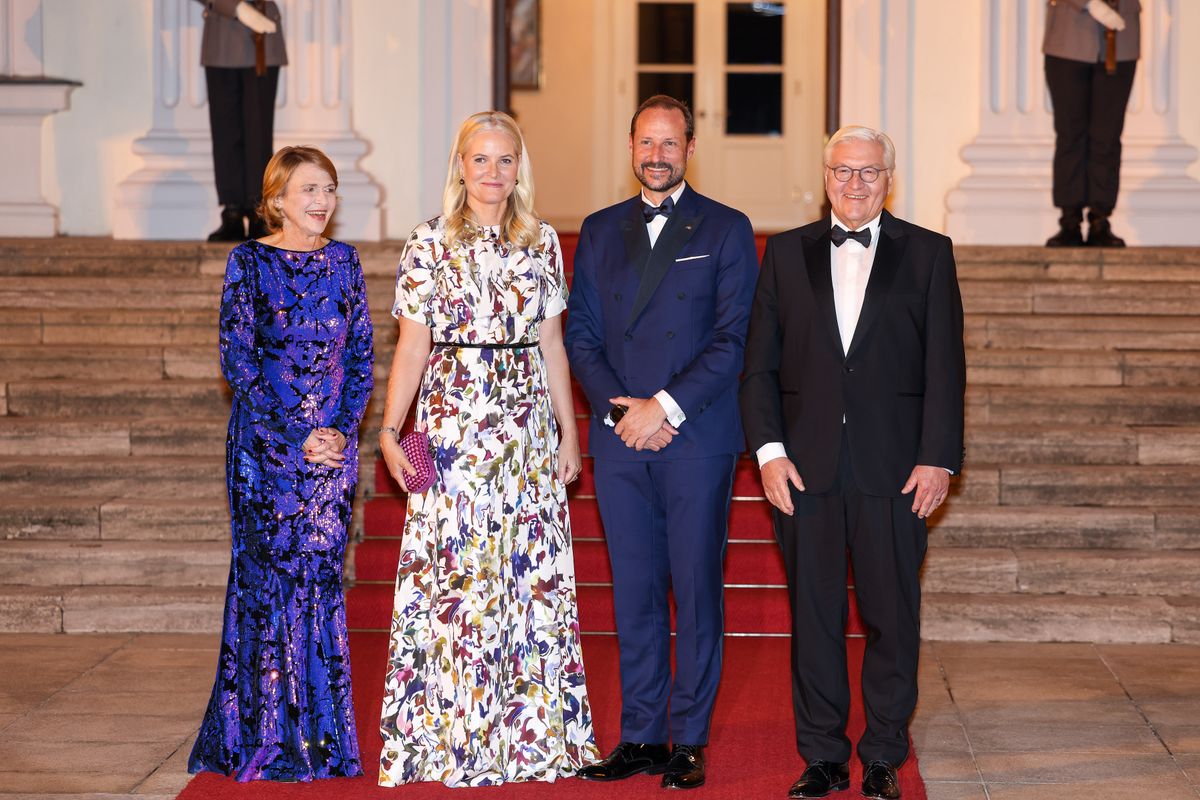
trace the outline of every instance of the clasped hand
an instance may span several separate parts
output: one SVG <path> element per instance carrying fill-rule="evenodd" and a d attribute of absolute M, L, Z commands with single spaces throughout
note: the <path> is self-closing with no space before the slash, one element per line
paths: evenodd
<path fill-rule="evenodd" d="M 329 427 L 321 427 L 313 430 L 304 442 L 303 446 L 305 461 L 315 464 L 322 464 L 330 466 L 340 466 L 345 458 L 344 450 L 346 443 L 345 436 L 335 428 Z"/>
<path fill-rule="evenodd" d="M 611 404 L 624 406 L 628 409 L 615 428 L 615 432 L 625 445 L 639 451 L 646 449 L 657 452 L 665 448 L 679 432 L 666 421 L 666 412 L 656 398 L 632 398 L 622 396 L 608 399 Z"/>

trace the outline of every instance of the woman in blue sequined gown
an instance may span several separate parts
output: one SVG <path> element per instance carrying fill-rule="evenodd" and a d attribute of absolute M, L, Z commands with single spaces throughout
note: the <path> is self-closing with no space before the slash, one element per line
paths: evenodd
<path fill-rule="evenodd" d="M 354 721 L 342 575 L 347 532 L 358 472 L 357 432 L 373 386 L 372 330 L 362 270 L 354 247 L 324 238 L 323 232 L 336 204 L 336 170 L 315 148 L 293 147 L 280 150 L 267 166 L 261 211 L 274 233 L 236 247 L 229 256 L 221 304 L 220 351 L 222 370 L 234 394 L 227 443 L 227 481 L 232 524 L 232 556 L 216 682 L 189 763 L 189 772 L 212 771 L 248 780 L 298 780 L 357 775 L 362 772 Z"/>

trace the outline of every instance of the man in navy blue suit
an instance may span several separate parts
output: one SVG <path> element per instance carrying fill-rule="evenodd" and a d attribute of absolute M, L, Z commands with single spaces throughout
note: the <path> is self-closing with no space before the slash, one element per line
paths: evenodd
<path fill-rule="evenodd" d="M 691 110 L 673 98 L 659 94 L 644 101 L 632 119 L 629 143 L 634 173 L 644 188 L 638 196 L 592 214 L 584 221 L 576 254 L 565 341 L 571 365 L 591 404 L 590 450 L 595 462 L 595 485 L 612 567 L 622 689 L 622 741 L 607 758 L 579 772 L 587 780 L 617 780 L 639 773 L 663 774 L 664 788 L 693 788 L 705 782 L 704 750 L 721 669 L 723 625 L 723 559 L 735 462 L 744 445 L 737 403 L 738 383 L 757 269 L 753 232 L 747 216 L 699 194 L 683 180 L 696 145 Z M 675 674 L 671 676 L 669 588 L 676 603 Z"/>

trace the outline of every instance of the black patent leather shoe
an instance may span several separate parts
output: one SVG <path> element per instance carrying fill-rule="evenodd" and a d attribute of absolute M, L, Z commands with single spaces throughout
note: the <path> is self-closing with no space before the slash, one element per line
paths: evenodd
<path fill-rule="evenodd" d="M 1125 241 L 1113 234 L 1108 217 L 1089 217 L 1089 230 L 1086 244 L 1090 247 L 1121 248 L 1126 246 Z"/>
<path fill-rule="evenodd" d="M 800 777 L 792 786 L 788 793 L 788 798 L 821 798 L 833 792 L 849 789 L 849 763 L 839 763 L 823 760 L 813 760 L 808 765 Z"/>
<path fill-rule="evenodd" d="M 578 777 L 586 780 L 601 781 L 621 780 L 639 773 L 662 774 L 666 769 L 670 754 L 666 744 L 644 744 L 629 742 L 620 742 L 607 758 L 578 770 Z"/>
<path fill-rule="evenodd" d="M 898 800 L 901 796 L 896 770 L 889 763 L 882 761 L 872 761 L 867 764 L 864 770 L 861 792 L 864 797 L 880 800 Z"/>
<path fill-rule="evenodd" d="M 246 232 L 242 210 L 231 207 L 226 207 L 222 210 L 220 226 L 207 237 L 207 242 L 243 242 L 246 238 Z"/>
<path fill-rule="evenodd" d="M 662 781 L 662 788 L 679 789 L 690 789 L 702 786 L 705 781 L 705 761 L 703 753 L 703 747 L 699 745 L 676 745 L 672 748 Z"/>

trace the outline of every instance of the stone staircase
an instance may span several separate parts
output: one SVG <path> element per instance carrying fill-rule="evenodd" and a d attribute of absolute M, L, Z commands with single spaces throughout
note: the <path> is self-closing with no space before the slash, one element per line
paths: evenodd
<path fill-rule="evenodd" d="M 925 574 L 924 634 L 929 638 L 1120 641 L 1200 641 L 1200 250 L 1150 249 L 1104 252 L 962 247 L 957 254 L 966 310 L 969 371 L 967 465 L 947 508 L 935 520 Z M 0 631 L 196 631 L 217 629 L 228 564 L 228 518 L 224 494 L 224 438 L 229 399 L 215 359 L 217 307 L 227 248 L 190 243 L 119 243 L 100 239 L 0 240 Z M 377 331 L 378 392 L 367 422 L 373 429 L 396 335 L 388 310 L 401 243 L 393 242 L 362 247 Z M 380 491 L 371 454 L 363 452 L 363 494 Z M 754 530 L 746 539 L 770 539 L 765 513 Z"/>

